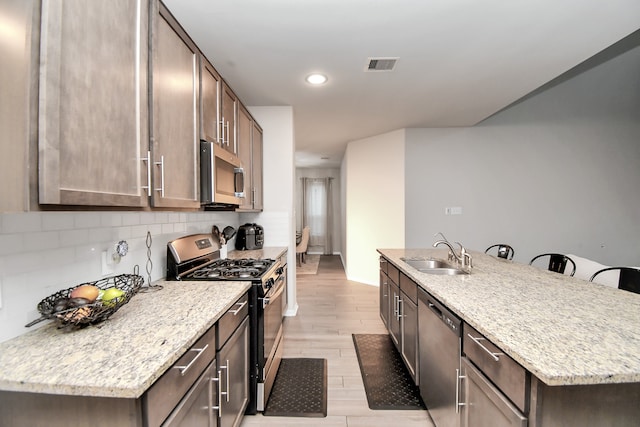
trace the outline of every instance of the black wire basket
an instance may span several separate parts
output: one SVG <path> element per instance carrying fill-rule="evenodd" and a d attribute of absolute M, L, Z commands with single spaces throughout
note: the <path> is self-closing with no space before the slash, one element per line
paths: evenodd
<path fill-rule="evenodd" d="M 83 283 L 67 289 L 59 291 L 42 300 L 36 307 L 42 316 L 26 325 L 28 327 L 47 319 L 53 319 L 57 321 L 60 327 L 80 327 L 99 323 L 107 319 L 130 300 L 138 291 L 144 282 L 143 277 L 135 274 L 123 274 L 102 279 L 92 282 Z M 115 288 L 122 291 L 122 295 L 106 300 L 101 299 L 103 292 L 100 292 L 100 296 L 94 301 L 89 303 L 85 300 L 76 305 L 81 298 L 70 298 L 73 290 L 84 285 L 91 285 L 96 287 L 101 291 L 105 291 L 111 288 Z"/>

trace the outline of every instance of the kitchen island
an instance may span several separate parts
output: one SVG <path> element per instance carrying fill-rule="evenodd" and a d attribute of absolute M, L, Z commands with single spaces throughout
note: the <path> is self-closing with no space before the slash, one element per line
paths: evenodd
<path fill-rule="evenodd" d="M 472 252 L 474 267 L 469 275 L 442 276 L 421 272 L 405 263 L 401 258 L 447 258 L 447 251 L 440 249 L 379 249 L 379 253 L 403 274 L 436 299 L 525 369 L 529 376 L 528 398 L 524 410 L 530 426 L 567 425 L 638 425 L 640 414 L 637 403 L 640 397 L 640 295 L 616 289 L 479 253 Z"/>

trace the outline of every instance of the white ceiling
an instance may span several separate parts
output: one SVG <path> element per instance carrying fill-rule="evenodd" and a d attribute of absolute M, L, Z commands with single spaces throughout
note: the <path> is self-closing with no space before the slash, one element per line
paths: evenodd
<path fill-rule="evenodd" d="M 247 106 L 276 106 L 289 105 L 293 107 L 297 167 L 335 167 L 339 165 L 348 142 L 402 128 L 465 126 L 474 125 L 636 30 L 640 27 L 640 0 L 211 0 L 163 0 L 166 5 Z M 393 72 L 364 72 L 369 57 L 400 57 Z M 320 87 L 311 87 L 304 82 L 305 75 L 317 71 L 327 74 L 329 82 Z"/>

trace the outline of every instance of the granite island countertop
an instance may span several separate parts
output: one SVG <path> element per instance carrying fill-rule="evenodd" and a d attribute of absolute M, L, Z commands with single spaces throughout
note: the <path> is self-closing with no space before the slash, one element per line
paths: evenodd
<path fill-rule="evenodd" d="M 640 295 L 479 253 L 472 252 L 474 267 L 470 275 L 444 276 L 422 273 L 402 261 L 403 257 L 447 258 L 447 249 L 381 249 L 377 251 L 425 290 L 485 336 L 544 383 L 551 386 L 640 382 Z"/>
<path fill-rule="evenodd" d="M 73 331 L 56 329 L 55 321 L 0 344 L 0 390 L 38 393 L 125 398 L 138 398 L 252 286 L 249 281 L 170 281 L 160 280 L 153 285 L 161 285 L 163 289 L 138 293 L 106 321 L 96 325 Z M 288 250 L 280 247 L 249 251 L 231 251 L 228 258 L 277 258 Z"/>

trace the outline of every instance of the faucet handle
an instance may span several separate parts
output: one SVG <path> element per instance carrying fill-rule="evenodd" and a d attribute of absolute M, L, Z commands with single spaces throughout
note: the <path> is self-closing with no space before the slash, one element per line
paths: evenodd
<path fill-rule="evenodd" d="M 462 266 L 463 268 L 468 267 L 466 268 L 470 269 L 473 267 L 472 262 L 472 258 L 470 254 L 468 253 L 464 247 L 461 247 L 461 255 L 460 255 Z"/>

